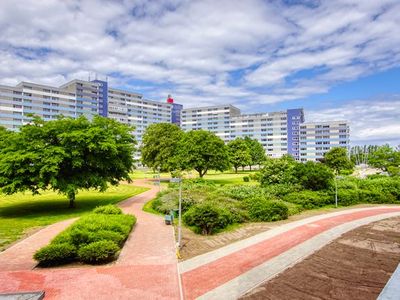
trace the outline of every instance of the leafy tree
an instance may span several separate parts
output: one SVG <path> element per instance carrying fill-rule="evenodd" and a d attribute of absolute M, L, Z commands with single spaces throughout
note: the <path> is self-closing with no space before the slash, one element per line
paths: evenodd
<path fill-rule="evenodd" d="M 348 157 L 346 149 L 341 147 L 336 147 L 329 150 L 329 151 L 324 154 L 324 163 L 333 170 L 334 170 L 336 174 L 340 174 L 343 170 L 350 170 L 353 168 L 353 164 Z"/>
<path fill-rule="evenodd" d="M 234 168 L 236 173 L 239 166 L 245 166 L 249 164 L 251 164 L 251 155 L 250 150 L 247 143 L 246 143 L 244 139 L 240 138 L 236 138 L 236 139 L 231 141 L 227 144 L 228 150 L 229 160 L 231 164 L 232 164 Z"/>
<path fill-rule="evenodd" d="M 267 158 L 264 163 L 262 170 L 261 168 L 259 179 L 262 185 L 277 184 L 290 184 L 295 183 L 296 179 L 294 173 L 294 169 L 297 163 L 291 155 L 285 155 L 280 158 Z"/>
<path fill-rule="evenodd" d="M 227 147 L 221 139 L 211 132 L 203 130 L 193 130 L 183 134 L 182 138 L 178 144 L 178 155 L 176 156 L 177 162 L 176 162 L 180 169 L 184 170 L 188 170 L 192 169 L 196 170 L 201 178 L 211 169 L 221 171 L 226 170 L 229 166 L 229 161 Z"/>
<path fill-rule="evenodd" d="M 328 189 L 332 187 L 334 176 L 333 172 L 325 165 L 321 163 L 309 161 L 305 163 L 297 163 L 294 168 L 294 173 L 295 181 L 306 189 L 315 191 Z"/>
<path fill-rule="evenodd" d="M 400 152 L 397 151 L 391 147 L 387 144 L 385 145 L 379 146 L 376 150 L 369 154 L 368 160 L 368 164 L 374 167 L 382 169 L 384 171 L 388 171 L 389 167 L 393 167 L 398 168 L 400 165 Z"/>
<path fill-rule="evenodd" d="M 177 125 L 168 123 L 159 123 L 157 124 L 153 124 L 147 127 L 143 136 L 141 150 L 141 159 L 143 164 L 155 170 L 159 168 L 162 171 L 170 171 L 176 168 L 175 164 L 176 160 L 175 158 L 177 150 L 177 146 L 182 136 L 183 132 Z"/>
<path fill-rule="evenodd" d="M 36 116 L 31 124 L 22 126 L 20 132 L 0 133 L 0 140 L 0 188 L 3 193 L 10 194 L 28 190 L 37 195 L 41 190 L 52 189 L 68 196 L 70 207 L 74 207 L 75 197 L 79 190 L 92 188 L 101 191 L 106 191 L 108 183 L 115 185 L 121 180 L 130 180 L 129 173 L 134 166 L 133 156 L 134 152 L 135 139 L 130 133 L 132 128 L 107 118 L 95 116 L 91 122 L 82 116 L 76 119 L 68 118 L 61 118 L 57 120 L 45 122 Z"/>
<path fill-rule="evenodd" d="M 251 160 L 249 164 L 250 170 L 253 165 L 260 165 L 265 161 L 266 157 L 265 150 L 261 143 L 256 139 L 251 139 L 250 137 L 246 136 L 244 140 L 247 144 L 250 150 L 250 152 Z"/>

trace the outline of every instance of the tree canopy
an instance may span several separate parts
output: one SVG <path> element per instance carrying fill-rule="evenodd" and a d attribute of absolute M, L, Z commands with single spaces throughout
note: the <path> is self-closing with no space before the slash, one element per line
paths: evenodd
<path fill-rule="evenodd" d="M 390 146 L 390 145 L 386 144 L 378 147 L 368 155 L 368 164 L 374 167 L 379 168 L 390 173 L 398 173 L 400 165 L 400 152 Z"/>
<path fill-rule="evenodd" d="M 120 180 L 130 180 L 129 173 L 134 166 L 133 156 L 135 148 L 135 140 L 130 132 L 133 128 L 122 124 L 112 119 L 96 116 L 90 121 L 82 116 L 76 119 L 64 118 L 46 122 L 36 116 L 30 124 L 22 126 L 19 132 L 5 132 L 0 130 L 0 188 L 3 193 L 10 194 L 28 190 L 37 195 L 41 190 L 52 189 L 68 196 L 70 207 L 74 206 L 75 196 L 79 189 L 88 189 L 92 188 L 101 191 L 106 191 L 108 183 L 113 185 L 118 184 Z"/>
<path fill-rule="evenodd" d="M 329 151 L 324 154 L 324 163 L 338 174 L 345 170 L 349 170 L 353 169 L 353 164 L 350 159 L 349 160 L 348 154 L 346 149 L 341 147 L 336 147 L 329 150 Z"/>
<path fill-rule="evenodd" d="M 141 159 L 143 164 L 153 169 L 154 170 L 159 169 L 162 171 L 171 171 L 176 169 L 176 161 L 175 157 L 177 153 L 177 146 L 183 134 L 182 130 L 177 125 L 168 123 L 159 123 L 157 124 L 153 124 L 147 127 L 143 136 L 141 150 Z"/>
<path fill-rule="evenodd" d="M 224 141 L 211 132 L 203 130 L 193 130 L 183 134 L 182 138 L 178 144 L 178 154 L 176 157 L 179 168 L 183 170 L 188 170 L 193 169 L 197 171 L 202 178 L 206 174 L 208 170 L 216 170 L 221 171 L 225 170 L 229 167 L 229 163 L 227 147 L 224 143 Z"/>
<path fill-rule="evenodd" d="M 256 139 L 252 139 L 246 135 L 245 139 L 244 139 L 250 151 L 250 153 L 251 159 L 249 165 L 251 170 L 251 166 L 256 165 L 260 165 L 265 161 L 266 157 L 265 150 L 261 143 Z"/>
<path fill-rule="evenodd" d="M 246 166 L 250 164 L 251 164 L 251 153 L 249 148 L 248 145 L 244 139 L 240 138 L 236 138 L 236 139 L 231 141 L 227 144 L 228 150 L 229 160 L 232 165 L 234 167 L 236 174 L 237 172 L 238 167 L 242 166 Z"/>

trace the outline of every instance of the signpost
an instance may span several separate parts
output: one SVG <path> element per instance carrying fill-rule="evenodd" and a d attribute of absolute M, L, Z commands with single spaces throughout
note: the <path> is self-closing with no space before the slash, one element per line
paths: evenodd
<path fill-rule="evenodd" d="M 179 176 L 179 178 L 171 178 L 170 182 L 175 183 L 179 183 L 179 199 L 178 218 L 178 248 L 180 248 L 181 244 L 182 235 L 181 228 L 181 221 L 182 223 L 181 217 L 182 199 L 182 180 Z"/>

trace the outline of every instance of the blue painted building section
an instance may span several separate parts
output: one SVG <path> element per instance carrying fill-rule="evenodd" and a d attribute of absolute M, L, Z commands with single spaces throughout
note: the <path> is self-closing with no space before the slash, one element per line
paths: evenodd
<path fill-rule="evenodd" d="M 93 80 L 93 82 L 95 82 L 99 84 L 99 91 L 100 93 L 98 97 L 99 109 L 99 115 L 106 117 L 108 117 L 108 82 L 95 79 L 97 80 Z"/>
<path fill-rule="evenodd" d="M 171 121 L 172 123 L 177 125 L 180 126 L 181 124 L 181 112 L 183 108 L 183 105 L 174 103 L 172 104 Z"/>
<path fill-rule="evenodd" d="M 287 143 L 288 141 L 287 148 L 288 154 L 292 155 L 295 159 L 299 159 L 300 155 L 300 140 L 299 142 L 300 136 L 300 124 L 304 122 L 304 114 L 303 109 L 287 109 Z"/>

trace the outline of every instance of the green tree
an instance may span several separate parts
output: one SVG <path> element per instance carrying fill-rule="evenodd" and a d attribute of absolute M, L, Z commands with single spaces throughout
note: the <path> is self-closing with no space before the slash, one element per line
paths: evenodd
<path fill-rule="evenodd" d="M 203 130 L 195 130 L 184 133 L 182 138 L 178 144 L 178 155 L 176 156 L 177 162 L 176 162 L 180 169 L 185 170 L 190 170 L 192 169 L 196 170 L 201 178 L 206 174 L 208 170 L 213 170 L 224 171 L 229 167 L 229 163 L 227 147 L 221 139 L 211 132 Z"/>
<path fill-rule="evenodd" d="M 240 138 L 236 138 L 236 139 L 231 141 L 227 144 L 228 150 L 229 160 L 231 164 L 232 164 L 234 168 L 236 173 L 239 166 L 245 166 L 250 164 L 251 162 L 251 157 L 250 150 L 247 143 L 246 143 L 244 139 Z"/>
<path fill-rule="evenodd" d="M 294 169 L 297 163 L 291 155 L 285 155 L 280 158 L 267 158 L 264 163 L 263 167 L 260 172 L 259 180 L 262 185 L 277 184 L 291 184 L 297 182 L 294 173 Z"/>
<path fill-rule="evenodd" d="M 370 153 L 368 157 L 368 164 L 374 167 L 382 169 L 383 171 L 387 171 L 391 169 L 390 167 L 398 168 L 400 165 L 400 152 L 397 151 L 393 148 L 387 144 L 385 145 L 379 146 L 376 150 Z"/>
<path fill-rule="evenodd" d="M 122 180 L 130 180 L 129 173 L 134 166 L 133 154 L 134 154 L 135 138 L 129 133 L 134 129 L 113 120 L 96 115 L 91 122 L 82 116 L 76 119 L 68 118 L 61 118 L 57 120 L 45 122 L 36 116 L 29 125 L 22 126 L 20 132 L 0 133 L 0 142 L 2 146 L 0 150 L 0 188 L 3 193 L 10 194 L 28 190 L 37 195 L 41 190 L 52 189 L 68 196 L 70 207 L 74 207 L 75 199 L 78 190 L 91 188 L 101 191 L 105 191 L 108 184 L 116 185 Z"/>
<path fill-rule="evenodd" d="M 340 174 L 341 172 L 345 170 L 349 170 L 353 169 L 353 164 L 350 159 L 349 160 L 348 154 L 346 149 L 341 147 L 336 147 L 329 150 L 329 151 L 324 154 L 324 164 L 325 164 L 333 170 L 334 170 L 336 174 Z"/>
<path fill-rule="evenodd" d="M 246 136 L 244 140 L 247 144 L 250 150 L 251 161 L 249 162 L 250 171 L 252 167 L 254 165 L 259 165 L 259 166 L 265 161 L 266 157 L 265 150 L 261 143 L 256 139 L 252 139 L 248 136 Z"/>
<path fill-rule="evenodd" d="M 143 164 L 155 170 L 159 169 L 162 171 L 170 171 L 176 169 L 176 164 L 175 166 L 176 158 L 177 146 L 182 136 L 183 132 L 177 125 L 168 123 L 160 123 L 156 124 L 153 124 L 147 127 L 143 136 L 141 150 L 141 159 Z"/>

